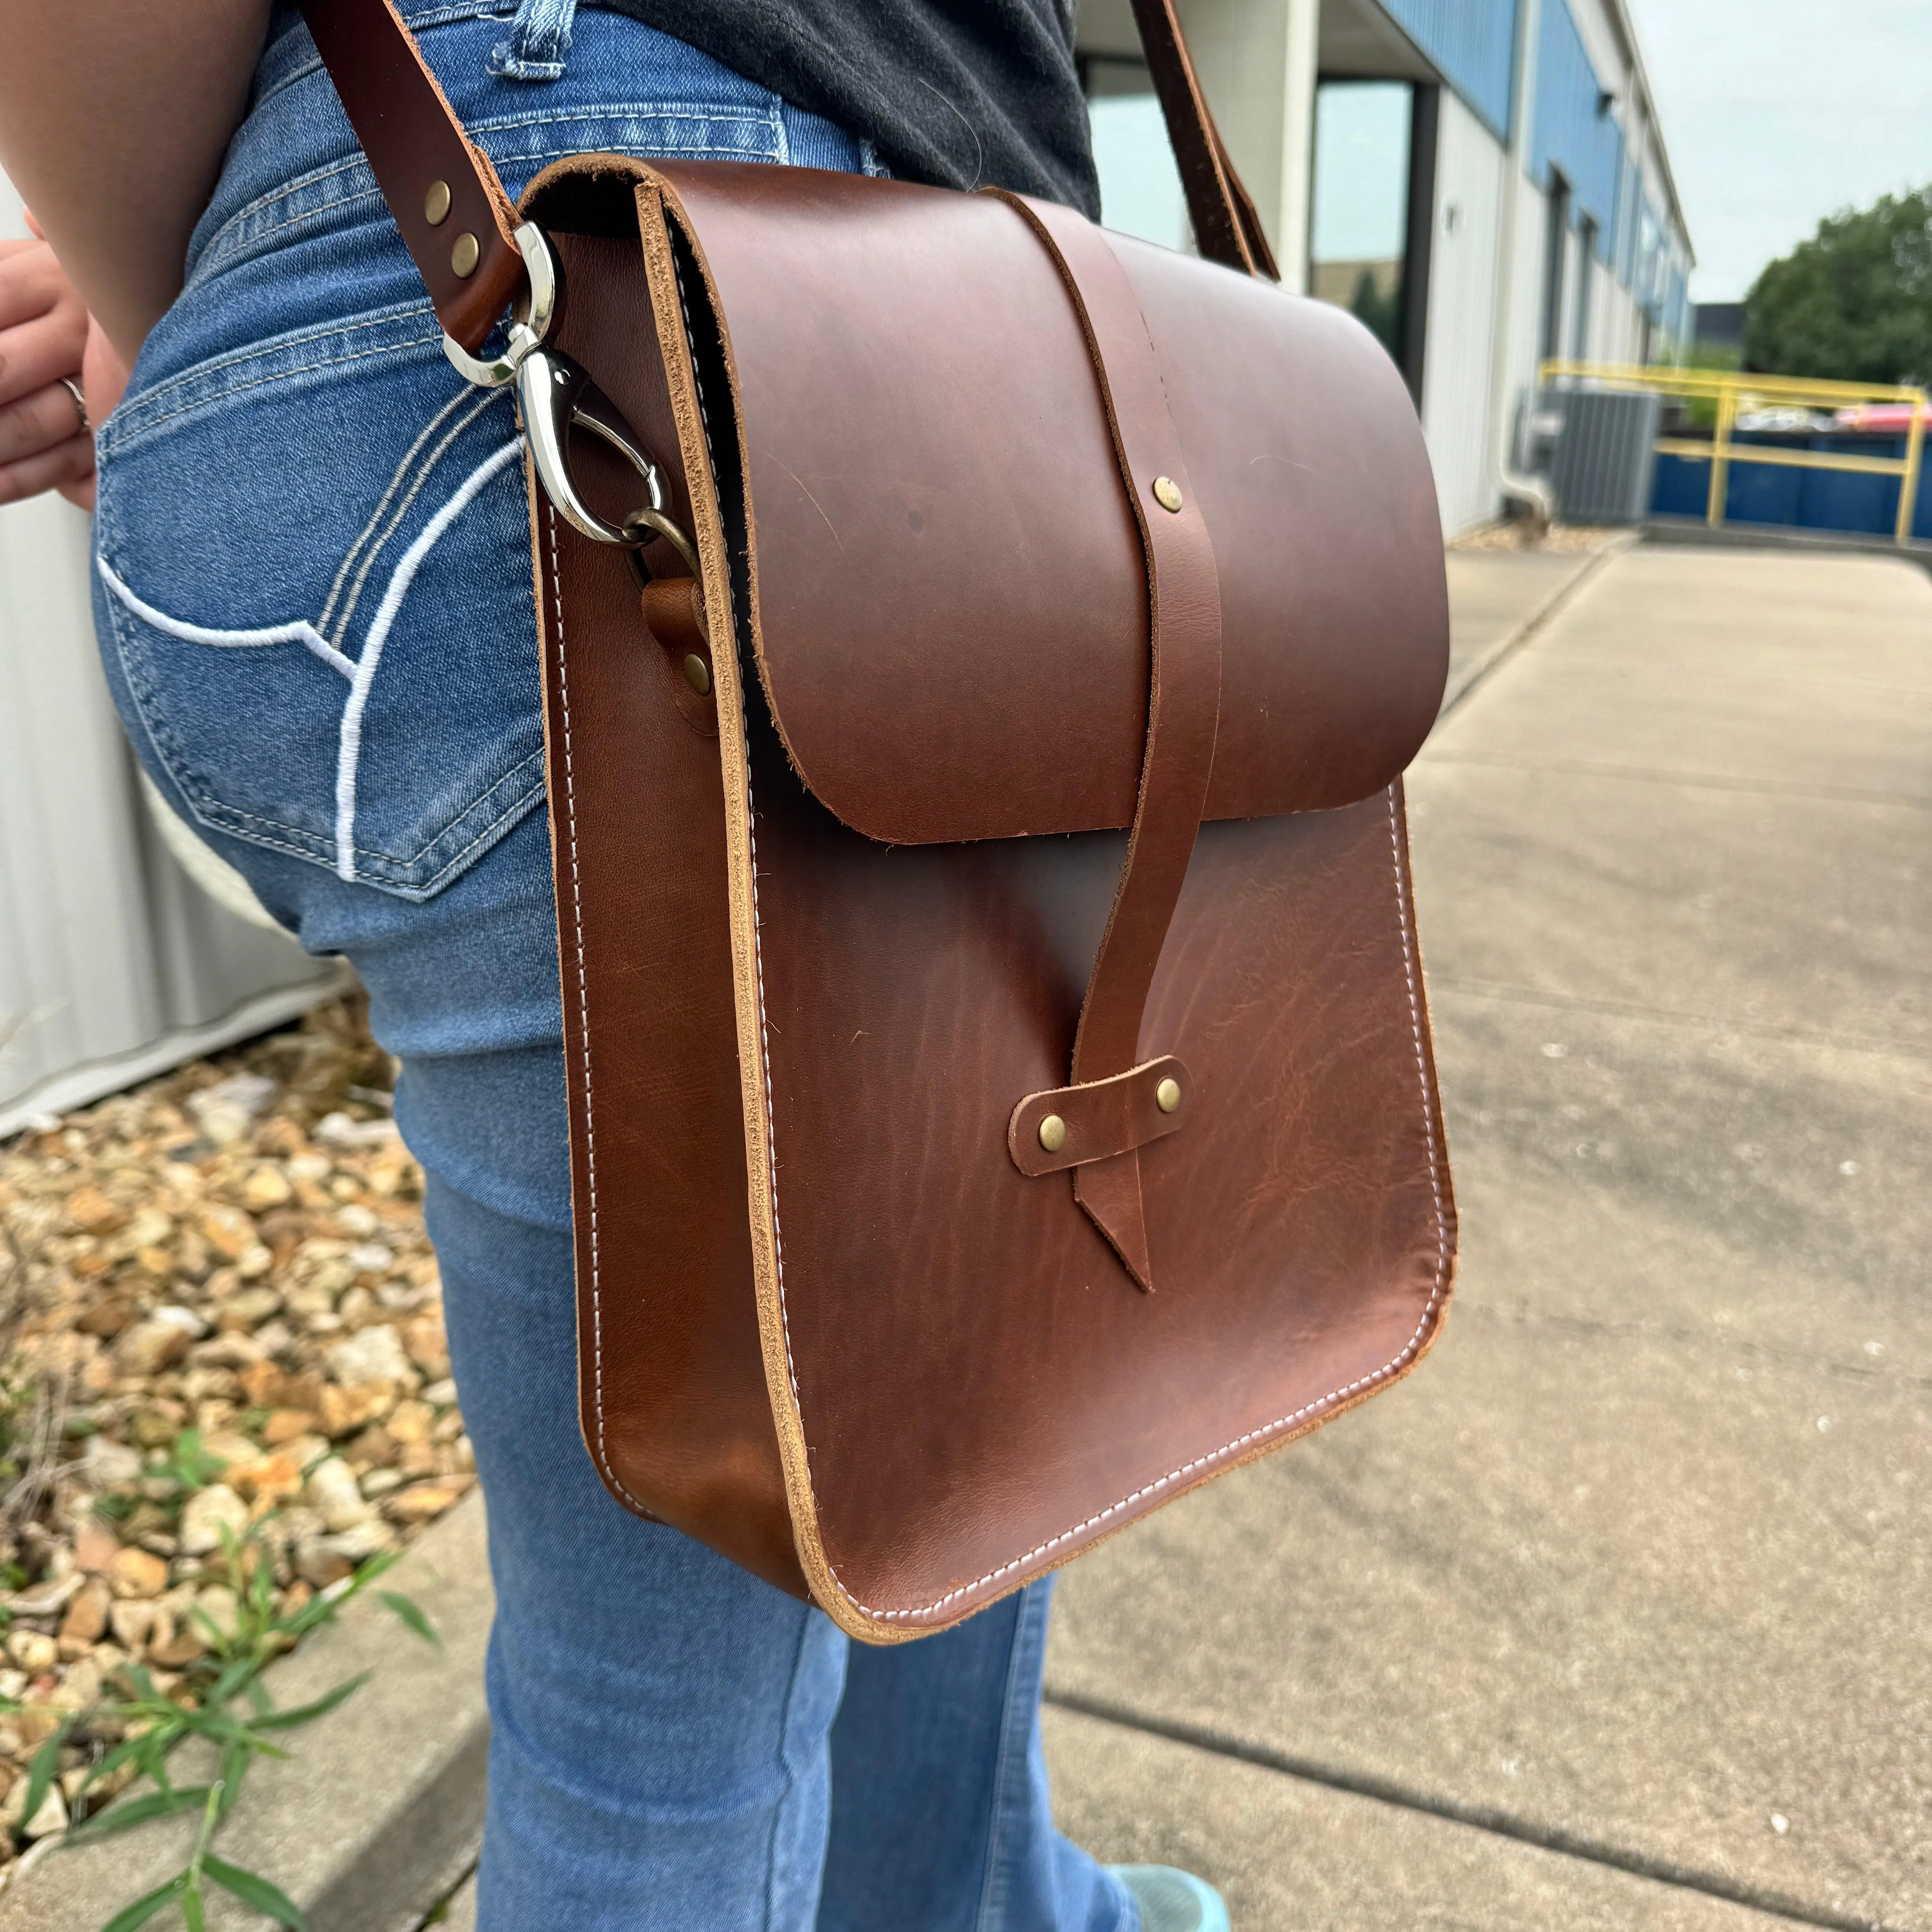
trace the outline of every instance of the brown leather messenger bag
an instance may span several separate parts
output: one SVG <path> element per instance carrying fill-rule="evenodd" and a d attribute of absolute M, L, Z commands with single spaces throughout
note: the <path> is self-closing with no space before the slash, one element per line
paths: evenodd
<path fill-rule="evenodd" d="M 570 1108 L 583 1433 L 612 1493 L 823 1608 L 855 1637 L 890 1642 L 950 1626 L 1210 1478 L 1300 1436 L 1401 1378 L 1434 1340 L 1449 1293 L 1456 1234 L 1409 887 L 1401 775 L 1434 720 L 1447 673 L 1448 607 L 1436 497 L 1412 402 L 1387 356 L 1352 316 L 1285 294 L 1191 68 L 1170 0 L 1134 0 L 1188 196 L 1198 257 L 1119 236 L 1044 202 L 781 166 L 584 155 L 547 169 L 514 211 L 386 0 L 306 0 L 308 22 L 466 376 L 516 386 L 527 448 Z"/>

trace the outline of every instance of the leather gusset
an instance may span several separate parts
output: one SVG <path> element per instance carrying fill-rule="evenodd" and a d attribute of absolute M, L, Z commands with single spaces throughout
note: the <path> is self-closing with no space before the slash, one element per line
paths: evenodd
<path fill-rule="evenodd" d="M 794 1595 L 809 1594 L 799 1564 L 764 1374 L 746 1202 L 724 814 L 716 730 L 694 730 L 680 697 L 689 695 L 640 617 L 638 589 L 623 554 L 577 538 L 532 491 L 536 603 L 544 634 L 545 723 L 572 1149 L 582 1433 L 604 1484 L 628 1508 L 688 1532 Z M 568 348 L 600 370 L 606 391 L 656 450 L 675 453 L 680 445 L 658 358 L 640 351 L 641 272 L 636 242 L 560 232 L 554 239 L 579 300 L 566 324 Z M 675 514 L 692 514 L 680 470 L 668 467 Z"/>
<path fill-rule="evenodd" d="M 817 796 L 848 824 L 884 843 L 950 842 L 1126 826 L 1133 816 L 1148 716 L 1147 574 L 1140 536 L 1124 496 L 1088 346 L 1054 260 L 1022 212 L 1004 200 L 806 170 L 663 162 L 644 169 L 644 219 L 674 222 L 700 251 L 728 340 L 754 538 L 750 591 L 759 675 L 794 765 Z M 1222 602 L 1222 724 L 1205 815 L 1213 820 L 1327 808 L 1372 796 L 1406 766 L 1432 722 L 1447 673 L 1448 621 L 1436 494 L 1412 399 L 1379 344 L 1340 310 L 1151 244 L 1108 237 L 1139 302 L 1214 554 Z"/>

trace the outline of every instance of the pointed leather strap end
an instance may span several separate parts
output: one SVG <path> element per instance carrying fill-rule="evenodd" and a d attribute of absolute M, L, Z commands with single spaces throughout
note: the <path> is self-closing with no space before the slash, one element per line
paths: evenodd
<path fill-rule="evenodd" d="M 1079 1204 L 1114 1250 L 1130 1276 L 1142 1291 L 1153 1293 L 1154 1284 L 1144 1217 L 1138 1150 L 1082 1167 L 1076 1172 L 1076 1196 Z"/>

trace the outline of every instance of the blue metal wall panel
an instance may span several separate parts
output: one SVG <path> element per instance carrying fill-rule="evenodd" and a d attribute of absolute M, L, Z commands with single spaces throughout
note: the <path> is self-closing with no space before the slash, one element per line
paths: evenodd
<path fill-rule="evenodd" d="M 1516 26 L 1516 0 L 1382 0 L 1383 8 L 1469 108 L 1502 140 L 1509 140 L 1512 115 Z"/>
<path fill-rule="evenodd" d="M 1600 251 L 1607 262 L 1616 224 L 1618 179 L 1623 155 L 1622 130 L 1608 112 L 1599 111 L 1604 92 L 1566 0 L 1544 0 L 1538 44 L 1530 163 L 1532 178 L 1546 190 L 1553 166 L 1570 183 L 1576 213 L 1592 216 L 1598 224 Z"/>

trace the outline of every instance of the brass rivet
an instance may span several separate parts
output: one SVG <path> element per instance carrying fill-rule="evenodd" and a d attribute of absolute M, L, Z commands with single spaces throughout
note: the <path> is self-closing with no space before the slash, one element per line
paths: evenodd
<path fill-rule="evenodd" d="M 1038 1136 L 1041 1146 L 1048 1153 L 1057 1153 L 1064 1147 L 1067 1135 L 1066 1126 L 1063 1118 L 1057 1114 L 1048 1114 L 1042 1120 L 1038 1128 Z"/>
<path fill-rule="evenodd" d="M 425 194 L 424 208 L 425 219 L 431 226 L 439 226 L 447 218 L 452 207 L 452 192 L 447 182 L 439 178 L 430 184 Z"/>
<path fill-rule="evenodd" d="M 1181 1100 L 1181 1090 L 1178 1082 L 1170 1076 L 1162 1080 L 1157 1085 L 1155 1096 L 1157 1106 L 1163 1114 L 1172 1114 L 1178 1109 Z"/>
<path fill-rule="evenodd" d="M 451 267 L 458 278 L 466 278 L 475 271 L 480 259 L 481 248 L 477 238 L 473 233 L 466 231 L 458 236 L 452 249 Z"/>
<path fill-rule="evenodd" d="M 692 652 L 683 658 L 682 672 L 686 681 L 693 692 L 700 697 L 710 694 L 712 681 L 709 668 L 703 657 Z"/>
<path fill-rule="evenodd" d="M 1172 513 L 1178 513 L 1183 507 L 1184 500 L 1181 491 L 1173 479 L 1163 475 L 1155 478 L 1152 487 L 1153 494 L 1161 506 Z"/>

